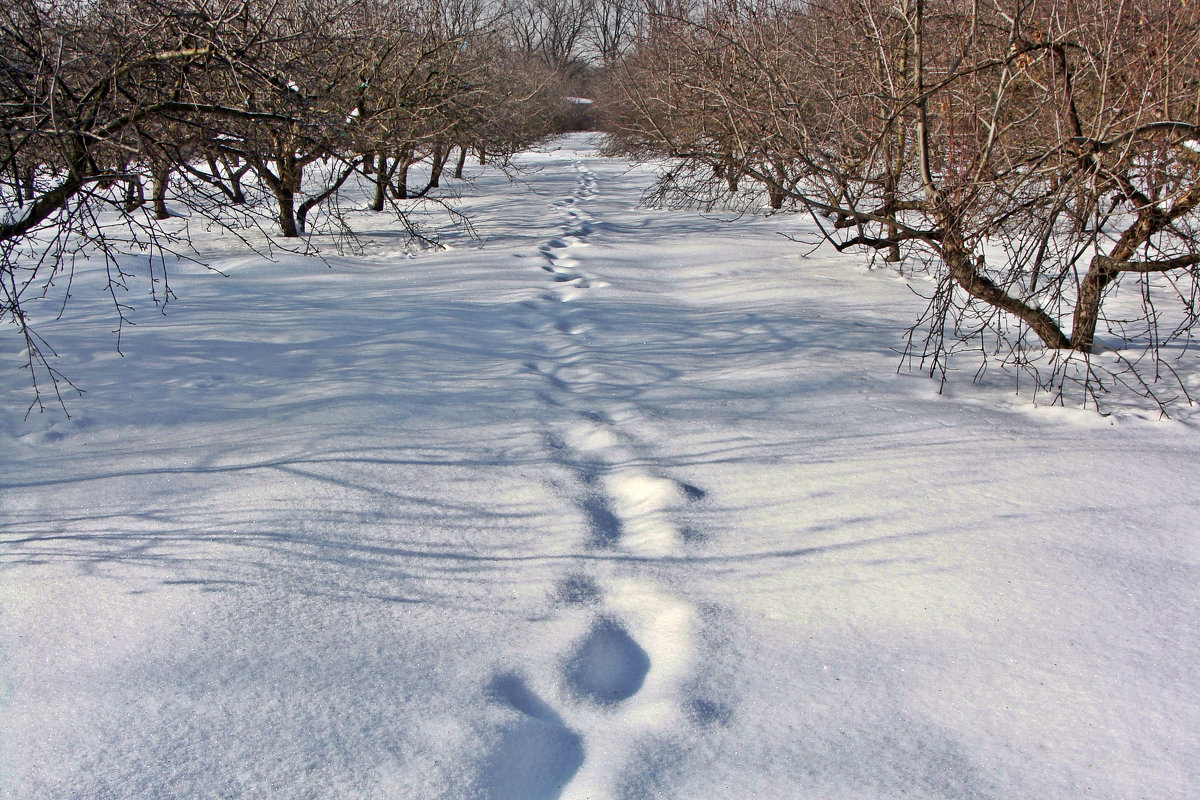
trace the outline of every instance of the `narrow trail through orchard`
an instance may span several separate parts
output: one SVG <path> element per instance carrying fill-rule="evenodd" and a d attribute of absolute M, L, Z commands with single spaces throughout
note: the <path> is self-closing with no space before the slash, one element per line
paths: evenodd
<path fill-rule="evenodd" d="M 583 636 L 564 643 L 556 658 L 565 704 L 557 709 L 541 697 L 556 690 L 531 686 L 519 670 L 499 673 L 487 684 L 493 701 L 506 704 L 530 719 L 527 725 L 543 728 L 539 737 L 524 729 L 501 743 L 490 765 L 507 765 L 490 776 L 492 797 L 533 798 L 570 797 L 573 781 L 589 787 L 603 785 L 615 766 L 609 759 L 589 758 L 589 754 L 622 750 L 658 730 L 668 730 L 697 705 L 685 697 L 685 684 L 692 674 L 698 609 L 661 588 L 653 577 L 607 570 L 601 557 L 564 570 L 556 580 L 552 599 L 562 613 L 586 616 Z M 656 558 L 685 556 L 693 532 L 676 523 L 673 511 L 706 498 L 706 490 L 673 477 L 656 463 L 652 444 L 632 435 L 629 424 L 640 411 L 623 397 L 619 365 L 605 365 L 604 354 L 591 348 L 589 334 L 597 323 L 588 303 L 607 288 L 602 261 L 588 257 L 589 238 L 598 227 L 588 202 L 599 192 L 598 178 L 580 158 L 569 162 L 578 179 L 571 195 L 552 202 L 550 220 L 558 228 L 537 249 L 549 282 L 536 301 L 526 302 L 536 336 L 527 369 L 544 381 L 539 396 L 546 409 L 543 439 L 549 462 L 560 466 L 572 479 L 557 492 L 582 518 L 587 537 L 578 545 L 591 555 L 634 555 L 652 564 Z"/>

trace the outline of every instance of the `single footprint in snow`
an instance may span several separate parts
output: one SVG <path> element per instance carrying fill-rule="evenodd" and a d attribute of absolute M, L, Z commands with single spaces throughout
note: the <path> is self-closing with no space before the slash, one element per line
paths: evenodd
<path fill-rule="evenodd" d="M 729 706 L 721 702 L 698 697 L 692 699 L 685 704 L 685 712 L 688 718 L 696 724 L 702 727 L 724 726 L 729 724 L 733 716 L 733 712 Z"/>
<path fill-rule="evenodd" d="M 584 750 L 581 737 L 567 727 L 556 712 L 528 688 L 521 676 L 511 673 L 503 673 L 495 676 L 488 685 L 487 694 L 493 701 L 514 709 L 521 716 L 504 729 L 499 743 L 489 756 L 479 780 L 478 796 L 492 800 L 553 800 L 560 797 L 564 789 L 583 764 Z"/>
<path fill-rule="evenodd" d="M 569 689 L 577 696 L 605 706 L 614 705 L 631 697 L 641 688 L 650 667 L 649 656 L 616 619 L 601 616 L 566 661 L 564 668 L 564 678 Z"/>
<path fill-rule="evenodd" d="M 588 547 L 600 549 L 615 547 L 620 541 L 623 533 L 622 521 L 613 509 L 608 497 L 598 492 L 590 492 L 580 501 L 579 506 L 585 517 L 589 534 Z M 585 484 L 595 482 L 595 477 L 586 471 L 586 465 L 581 471 L 581 479 Z"/>
<path fill-rule="evenodd" d="M 588 327 L 584 325 L 577 325 L 572 323 L 565 319 L 557 319 L 554 326 L 559 333 L 571 336 L 579 335 L 587 331 Z"/>
<path fill-rule="evenodd" d="M 567 576 L 558 582 L 553 593 L 553 600 L 558 604 L 568 606 L 580 606 L 595 605 L 601 599 L 602 591 L 593 577 L 583 574 L 573 574 Z"/>

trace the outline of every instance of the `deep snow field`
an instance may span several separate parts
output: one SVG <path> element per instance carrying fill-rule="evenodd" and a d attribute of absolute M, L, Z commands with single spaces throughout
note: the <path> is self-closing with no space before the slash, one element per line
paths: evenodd
<path fill-rule="evenodd" d="M 277 252 L 274 263 L 194 225 L 199 254 L 223 276 L 182 260 L 170 269 L 175 299 L 163 316 L 131 281 L 136 310 L 118 356 L 100 267 L 81 265 L 64 319 L 41 326 L 84 396 L 24 419 L 32 394 L 11 334 L 0 365 L 0 798 L 686 798 L 1031 798 L 1195 798 L 1200 777 L 1200 412 L 1182 406 L 1169 421 L 1121 407 L 1112 415 L 1033 404 L 1006 379 L 976 385 L 967 367 L 939 394 L 937 381 L 897 368 L 903 332 L 923 305 L 904 279 L 849 255 L 792 243 L 812 228 L 801 215 L 733 218 L 637 207 L 652 172 L 596 156 L 581 135 L 524 158 L 520 183 L 479 166 L 459 202 L 480 238 L 446 226 L 448 250 L 408 253 L 396 222 L 361 214 L 363 253 L 319 259 Z"/>

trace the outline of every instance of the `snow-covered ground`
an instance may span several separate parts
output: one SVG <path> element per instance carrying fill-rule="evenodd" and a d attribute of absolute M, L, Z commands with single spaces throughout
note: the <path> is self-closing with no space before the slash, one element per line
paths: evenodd
<path fill-rule="evenodd" d="M 973 385 L 968 371 L 940 395 L 931 379 L 896 370 L 901 334 L 923 302 L 893 274 L 788 241 L 808 228 L 795 216 L 726 219 L 636 208 L 650 173 L 592 155 L 583 136 L 527 158 L 523 185 L 485 169 L 460 201 L 482 241 L 448 230 L 449 251 L 404 255 L 403 235 L 381 219 L 363 236 L 361 256 L 265 260 L 197 230 L 199 251 L 224 277 L 183 262 L 173 268 L 174 301 L 164 317 L 142 302 L 117 356 L 98 269 L 80 271 L 64 320 L 43 327 L 85 397 L 23 420 L 30 393 L 10 336 L 0 368 L 0 798 L 1004 798 L 1191 798 L 1200 786 L 1200 417 L 1185 407 L 1172 419 L 1034 407 L 1007 384 Z"/>

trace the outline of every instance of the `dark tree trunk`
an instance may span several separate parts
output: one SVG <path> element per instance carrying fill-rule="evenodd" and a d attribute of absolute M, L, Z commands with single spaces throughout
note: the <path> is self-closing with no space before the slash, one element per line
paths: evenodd
<path fill-rule="evenodd" d="M 250 168 L 250 164 L 247 162 L 235 169 L 226 159 L 222 159 L 225 164 L 229 185 L 229 193 L 232 203 L 241 205 L 246 203 L 246 198 L 241 183 L 242 178 Z"/>
<path fill-rule="evenodd" d="M 1147 243 L 1153 240 L 1155 236 L 1172 225 L 1174 221 L 1200 207 L 1200 184 L 1195 184 L 1166 210 L 1154 205 L 1146 205 L 1139 210 L 1136 219 L 1124 231 L 1105 257 L 1093 257 L 1088 271 L 1080 285 L 1072 324 L 1071 347 L 1082 352 L 1092 352 L 1101 303 L 1106 289 L 1120 274 L 1116 264 L 1129 260 Z"/>
<path fill-rule="evenodd" d="M 398 165 L 395 179 L 393 192 L 396 199 L 408 199 L 408 175 L 411 164 L 408 160 L 404 160 Z"/>
<path fill-rule="evenodd" d="M 897 176 L 902 165 L 897 158 L 893 163 L 893 168 L 884 176 L 883 195 L 883 214 L 891 221 L 896 221 L 897 185 Z M 891 263 L 899 263 L 903 260 L 898 239 L 901 230 L 893 223 L 889 222 L 886 229 L 886 236 L 891 242 L 887 249 L 886 262 Z"/>
<path fill-rule="evenodd" d="M 26 189 L 25 185 L 24 172 L 14 159 L 10 164 L 10 170 L 12 185 L 14 193 L 19 205 L 23 206 L 26 199 Z"/>
<path fill-rule="evenodd" d="M 271 186 L 278 203 L 281 235 L 286 238 L 298 237 L 301 233 L 301 228 L 297 223 L 295 197 L 302 187 L 304 166 L 293 151 L 288 150 L 278 159 L 279 177 Z"/>
<path fill-rule="evenodd" d="M 126 212 L 131 212 L 143 206 L 145 202 L 145 197 L 144 188 L 140 177 L 135 175 L 130 177 L 126 180 L 126 187 L 124 203 L 123 205 Z"/>
<path fill-rule="evenodd" d="M 767 184 L 768 191 L 769 207 L 774 210 L 778 210 L 782 209 L 786 195 L 781 186 L 777 183 L 773 181 Z"/>
<path fill-rule="evenodd" d="M 36 194 L 35 189 L 35 182 L 36 170 L 34 166 L 25 167 L 24 174 L 24 200 L 31 203 L 35 198 Z"/>
<path fill-rule="evenodd" d="M 1092 353 L 1102 298 L 1107 287 L 1117 275 L 1115 271 L 1102 265 L 1098 257 L 1094 257 L 1084 278 L 1080 283 L 1072 325 L 1071 347 L 1079 352 Z"/>
<path fill-rule="evenodd" d="M 908 138 L 907 125 L 897 124 L 892 143 L 893 151 L 890 158 L 883 198 L 888 216 L 892 221 L 896 219 L 895 205 L 898 199 L 897 194 L 899 179 L 903 172 L 907 156 Z M 907 93 L 909 78 L 910 38 L 904 37 L 901 41 L 901 50 L 898 56 L 898 68 L 896 72 L 900 97 Z M 901 263 L 902 255 L 898 241 L 893 241 L 889 248 L 885 261 L 889 263 Z M 894 240 L 899 236 L 899 229 L 893 225 L 888 225 L 887 236 Z"/>
<path fill-rule="evenodd" d="M 274 191 L 279 209 L 278 220 L 282 236 L 286 238 L 294 238 L 300 235 L 296 220 L 295 209 L 295 194 L 290 188 L 280 184 Z"/>
<path fill-rule="evenodd" d="M 168 219 L 170 215 L 166 205 L 166 196 L 171 170 L 170 166 L 165 161 L 152 165 L 152 202 L 155 219 L 162 220 Z"/>
<path fill-rule="evenodd" d="M 431 171 L 428 186 L 420 193 L 424 195 L 431 189 L 440 187 L 440 180 L 447 160 L 449 156 L 449 148 L 440 143 L 435 146 L 431 159 Z"/>
<path fill-rule="evenodd" d="M 732 194 L 738 193 L 741 173 L 734 162 L 732 156 L 726 156 L 720 163 L 714 166 L 714 171 L 717 177 L 723 178 L 726 182 L 728 190 Z"/>
<path fill-rule="evenodd" d="M 467 145 L 460 145 L 460 150 L 458 160 L 453 175 L 457 179 L 462 179 L 466 162 L 468 150 Z"/>
<path fill-rule="evenodd" d="M 355 173 L 363 162 L 370 158 L 364 157 L 345 164 L 341 174 L 321 193 L 308 198 L 299 206 L 296 215 L 298 229 L 301 233 L 305 232 L 307 216 L 310 211 L 338 192 L 351 175 Z"/>
<path fill-rule="evenodd" d="M 393 192 L 396 199 L 406 199 L 409 197 L 408 186 L 408 176 L 409 170 L 414 160 L 414 152 L 412 147 L 405 147 L 401 151 L 398 157 L 398 161 L 394 168 L 396 169 L 396 174 Z"/>
<path fill-rule="evenodd" d="M 387 168 L 388 164 L 387 154 L 383 149 L 377 153 L 378 165 L 374 170 L 376 180 L 374 198 L 370 207 L 372 211 L 380 212 L 384 210 L 386 199 L 386 193 L 389 181 Z M 370 165 L 371 158 L 365 158 L 363 164 Z"/>
<path fill-rule="evenodd" d="M 785 186 L 787 179 L 787 173 L 782 163 L 774 162 L 770 165 L 770 172 L 772 179 L 768 180 L 769 207 L 774 210 L 781 210 L 788 195 Z"/>
<path fill-rule="evenodd" d="M 1028 325 L 1047 347 L 1055 349 L 1069 348 L 1072 344 L 1052 317 L 1042 310 L 1011 296 L 981 271 L 981 261 L 973 260 L 966 248 L 960 235 L 949 229 L 945 229 L 940 251 L 951 277 L 972 297 L 1015 316 Z"/>

